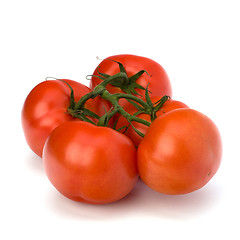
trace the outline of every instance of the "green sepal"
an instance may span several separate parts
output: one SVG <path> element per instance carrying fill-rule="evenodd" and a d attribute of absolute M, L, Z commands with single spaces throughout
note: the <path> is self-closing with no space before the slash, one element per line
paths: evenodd
<path fill-rule="evenodd" d="M 157 111 L 161 110 L 160 109 L 164 104 L 164 103 L 170 99 L 170 96 L 164 95 L 162 98 L 155 103 L 153 104 L 158 104 L 152 108 L 152 111 L 150 115 L 151 119 L 151 122 L 156 119 L 157 116 L 156 115 Z"/>
<path fill-rule="evenodd" d="M 90 124 L 96 125 L 93 121 L 88 118 L 83 114 L 78 114 L 74 115 L 75 118 L 79 118 L 79 119 L 85 122 L 92 123 Z"/>
<path fill-rule="evenodd" d="M 116 127 L 119 120 L 120 116 L 119 116 L 114 123 L 112 128 L 115 130 L 116 130 Z"/>
<path fill-rule="evenodd" d="M 145 135 L 133 126 L 133 125 L 129 120 L 130 125 L 132 126 L 134 130 L 139 136 L 144 137 Z"/>
<path fill-rule="evenodd" d="M 114 86 L 122 89 L 123 91 L 124 86 L 129 83 L 126 83 L 127 77 L 127 75 L 125 78 L 121 77 L 117 77 L 113 80 L 112 80 L 110 84 Z"/>
<path fill-rule="evenodd" d="M 129 94 L 140 95 L 136 90 L 137 89 L 145 90 L 146 89 L 142 86 L 136 83 L 136 81 L 141 75 L 145 73 L 149 76 L 150 76 L 147 71 L 143 70 L 141 70 L 132 76 L 130 77 L 128 77 L 126 71 L 122 63 L 119 62 L 111 59 L 107 59 L 114 62 L 118 64 L 120 72 L 125 73 L 126 75 L 126 77 L 125 78 L 121 77 L 122 78 L 115 77 L 117 78 L 112 81 L 111 80 L 111 85 L 112 85 L 121 89 L 125 92 Z M 110 77 L 110 75 L 103 73 L 102 73 L 97 70 L 99 75 L 102 75 L 98 77 L 102 80 L 107 80 L 108 77 Z"/>
<path fill-rule="evenodd" d="M 126 73 L 126 71 L 122 63 L 119 62 L 115 60 L 109 59 L 107 59 L 114 62 L 118 64 L 119 66 L 120 73 L 121 72 Z"/>
<path fill-rule="evenodd" d="M 130 124 L 127 125 L 129 126 L 125 126 L 125 129 L 123 133 L 124 135 L 126 133 L 130 126 Z M 120 127 L 120 129 L 121 129 L 121 128 Z"/>
<path fill-rule="evenodd" d="M 140 89 L 145 90 L 145 88 L 138 84 L 134 82 L 135 83 L 132 83 L 128 85 L 123 85 L 119 87 L 125 92 L 129 94 L 131 94 L 141 96 L 136 90 L 136 88 Z"/>
<path fill-rule="evenodd" d="M 95 113 L 89 110 L 89 109 L 84 108 L 80 111 L 82 111 L 82 115 L 83 113 L 86 117 L 87 116 L 98 119 L 100 118 L 99 115 L 98 115 Z"/>
<path fill-rule="evenodd" d="M 142 73 L 146 73 L 149 77 L 150 76 L 147 71 L 143 70 L 140 70 L 139 72 L 130 77 L 129 78 L 129 82 L 131 83 L 136 82 L 137 79 L 142 75 L 144 74 Z"/>
<path fill-rule="evenodd" d="M 110 121 L 109 117 L 109 113 L 112 112 L 113 108 L 112 108 L 108 111 L 105 110 L 105 114 L 101 116 L 98 120 L 97 126 L 106 126 L 107 128 L 108 125 L 109 119 Z"/>
<path fill-rule="evenodd" d="M 164 95 L 160 100 L 156 102 L 157 105 L 153 107 L 153 110 L 156 112 L 163 106 L 165 102 L 171 99 L 171 97 L 167 95 Z"/>
<path fill-rule="evenodd" d="M 134 113 L 133 116 L 136 116 L 140 114 L 149 114 L 145 111 L 147 110 L 142 109 L 144 110 L 141 110 L 137 112 Z"/>
<path fill-rule="evenodd" d="M 72 109 L 74 109 L 75 105 L 74 94 L 73 88 L 69 85 L 71 84 L 69 84 L 65 81 L 61 79 L 56 79 L 63 82 L 66 84 L 67 84 L 71 91 L 70 96 L 70 104 L 69 108 Z"/>
<path fill-rule="evenodd" d="M 152 108 L 153 108 L 153 104 L 150 98 L 148 88 L 149 84 L 148 82 L 145 93 L 145 98 L 148 105 Z"/>
<path fill-rule="evenodd" d="M 124 126 L 122 127 L 118 128 L 120 129 L 116 129 L 116 131 L 120 132 L 121 130 L 125 128 L 124 132 L 122 133 L 125 133 L 127 131 L 128 127 L 129 126 Z"/>
<path fill-rule="evenodd" d="M 138 109 L 140 111 L 145 109 L 142 107 L 134 101 L 129 99 L 125 99 L 130 103 L 134 106 L 134 107 Z"/>
<path fill-rule="evenodd" d="M 99 67 L 97 67 L 97 73 L 103 77 L 106 78 L 110 77 L 110 75 L 103 73 L 102 74 L 99 70 Z"/>
<path fill-rule="evenodd" d="M 107 117 L 107 113 L 103 115 L 99 118 L 97 125 L 98 126 L 106 126 L 108 115 Z"/>

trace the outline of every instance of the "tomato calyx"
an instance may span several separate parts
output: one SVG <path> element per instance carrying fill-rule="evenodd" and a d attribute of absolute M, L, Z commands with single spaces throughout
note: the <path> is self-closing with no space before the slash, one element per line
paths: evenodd
<path fill-rule="evenodd" d="M 77 118 L 83 121 L 91 123 L 95 125 L 97 124 L 92 120 L 90 119 L 96 118 L 94 119 L 99 119 L 100 117 L 95 113 L 86 108 L 84 108 L 80 110 L 76 110 L 68 108 L 67 113 L 71 115 L 72 117 Z"/>
<path fill-rule="evenodd" d="M 136 116 L 140 114 L 146 114 L 150 115 L 151 119 L 151 122 L 157 118 L 156 114 L 161 108 L 164 104 L 165 102 L 171 99 L 171 97 L 167 95 L 165 95 L 156 102 L 152 102 L 152 101 L 149 94 L 148 87 L 149 84 L 148 84 L 145 91 L 145 98 L 147 105 L 147 107 L 143 107 L 129 99 L 128 100 L 137 110 L 134 114 L 134 116 Z"/>
<path fill-rule="evenodd" d="M 94 90 L 81 98 L 78 102 L 73 104 L 74 106 L 73 108 L 69 107 L 67 112 L 73 116 L 73 117 L 81 119 L 81 120 L 93 123 L 94 122 L 87 117 L 98 119 L 97 126 L 109 126 L 109 123 L 113 116 L 118 113 L 125 117 L 130 125 L 132 121 L 139 122 L 149 127 L 150 122 L 132 115 L 125 111 L 122 106 L 118 103 L 121 98 L 129 99 L 136 102 L 144 108 L 146 109 L 150 109 L 147 103 L 143 100 L 131 94 L 121 93 L 110 94 L 106 88 L 107 84 L 109 84 L 115 76 L 110 76 L 105 81 L 96 86 Z M 86 102 L 90 99 L 97 97 L 98 96 L 112 104 L 112 108 L 101 117 L 96 115 L 84 107 Z M 136 130 L 139 135 L 142 136 L 144 135 L 137 130 Z M 124 73 L 118 73 L 119 78 Z"/>
<path fill-rule="evenodd" d="M 116 114 L 120 114 L 128 121 L 128 125 L 123 127 L 120 129 L 116 129 L 117 121 L 114 123 L 113 128 L 118 131 L 122 130 L 124 128 L 127 130 L 130 125 L 136 133 L 142 137 L 145 135 L 133 126 L 132 122 L 134 121 L 140 123 L 149 127 L 151 123 L 156 117 L 156 113 L 162 106 L 170 97 L 166 95 L 161 98 L 160 100 L 155 103 L 152 102 L 150 96 L 149 97 L 148 84 L 145 90 L 145 100 L 133 94 L 133 91 L 129 91 L 132 93 L 119 93 L 111 94 L 106 88 L 108 84 L 119 84 L 119 86 L 125 82 L 129 81 L 134 81 L 146 71 L 142 70 L 130 78 L 128 78 L 125 70 L 122 64 L 119 62 L 113 61 L 119 64 L 120 72 L 116 74 L 111 76 L 104 73 L 98 72 L 104 80 L 98 85 L 92 91 L 83 96 L 76 104 L 74 98 L 74 93 L 72 88 L 69 84 L 65 82 L 69 87 L 71 91 L 70 96 L 70 105 L 67 110 L 68 114 L 75 118 L 79 118 L 80 120 L 94 124 L 100 126 L 109 126 L 109 122 Z M 112 108 L 102 116 L 99 116 L 85 107 L 85 103 L 90 99 L 93 99 L 98 96 L 107 101 L 112 105 Z M 119 104 L 119 100 L 123 98 L 130 102 L 138 111 L 132 115 L 125 111 L 123 107 Z M 145 113 L 151 115 L 151 122 L 136 116 L 141 113 Z"/>
<path fill-rule="evenodd" d="M 118 101 L 122 98 L 131 99 L 146 107 L 148 107 L 147 103 L 145 102 L 141 99 L 133 95 L 127 94 L 115 93 L 117 94 L 110 94 L 106 89 L 102 92 L 101 97 L 104 99 L 110 102 L 112 105 L 113 106 L 109 113 L 106 114 L 105 119 L 106 117 L 105 124 L 117 113 L 121 114 L 122 116 L 126 118 L 129 123 L 131 124 L 132 121 L 135 121 L 143 124 L 147 126 L 150 126 L 150 122 L 132 115 L 125 111 L 123 107 L 119 105 Z"/>
<path fill-rule="evenodd" d="M 67 110 L 67 114 L 70 114 L 73 118 L 77 118 L 83 121 L 91 123 L 95 125 L 96 125 L 94 121 L 91 119 L 98 119 L 100 118 L 97 114 L 90 110 L 86 108 L 84 108 L 84 105 L 78 106 L 77 107 L 74 98 L 74 93 L 73 89 L 70 84 L 65 81 L 61 79 L 56 79 L 66 84 L 70 89 L 70 97 L 69 95 L 70 100 L 70 104 Z M 88 93 L 90 94 L 87 94 L 80 99 L 84 98 L 83 99 L 87 97 L 88 100 L 89 95 L 92 95 L 92 92 Z"/>
<path fill-rule="evenodd" d="M 97 73 L 100 75 L 90 75 L 88 76 L 93 76 L 98 78 L 104 81 L 109 82 L 109 78 L 112 77 L 110 84 L 121 89 L 123 91 L 129 94 L 139 95 L 139 93 L 135 90 L 137 89 L 146 90 L 144 87 L 137 83 L 136 82 L 137 79 L 145 73 L 149 76 L 150 76 L 147 71 L 143 70 L 141 70 L 135 74 L 130 77 L 128 77 L 127 73 L 122 63 L 111 59 L 109 59 L 107 60 L 112 61 L 118 64 L 120 72 L 114 75 L 109 75 L 105 73 L 103 73 L 99 71 L 99 66 L 97 69 Z M 121 73 L 120 75 L 118 74 Z"/>
<path fill-rule="evenodd" d="M 55 79 L 61 81 L 67 85 L 69 86 L 67 87 L 69 87 L 71 92 L 70 95 L 70 104 L 69 108 L 72 109 L 75 107 L 74 93 L 73 89 L 70 84 L 65 81 L 61 79 L 57 79 L 57 78 Z"/>
<path fill-rule="evenodd" d="M 146 111 L 144 112 L 145 109 L 143 109 L 141 113 L 145 113 L 150 115 L 151 119 L 151 122 L 157 118 L 157 114 L 156 116 L 157 111 L 159 111 L 166 101 L 170 100 L 171 98 L 170 96 L 166 95 L 164 95 L 161 99 L 160 98 L 157 102 L 153 103 L 149 95 L 148 89 L 148 85 L 147 85 L 145 93 L 145 97 L 146 101 L 150 107 L 151 108 L 150 113 Z M 139 114 L 138 112 L 137 114 Z M 141 112 L 141 109 L 140 110 Z"/>

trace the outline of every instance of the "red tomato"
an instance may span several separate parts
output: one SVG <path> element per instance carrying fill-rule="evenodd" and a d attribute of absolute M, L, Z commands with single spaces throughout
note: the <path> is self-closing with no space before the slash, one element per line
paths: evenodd
<path fill-rule="evenodd" d="M 58 191 L 68 198 L 77 201 L 95 204 L 102 204 L 114 202 L 126 196 L 134 187 L 138 179 L 136 152 L 134 145 L 129 138 L 108 127 L 99 127 L 86 122 L 74 121 L 76 122 L 65 122 L 53 130 L 48 139 L 44 147 L 43 156 L 43 160 L 46 172 L 49 179 Z"/>
<path fill-rule="evenodd" d="M 122 54 L 124 55 L 119 55 L 111 56 L 105 59 L 100 63 L 96 69 L 93 74 L 99 76 L 98 71 L 109 75 L 113 75 L 119 72 L 119 65 L 115 62 L 108 60 L 110 59 L 122 63 L 129 78 L 134 75 L 141 70 L 145 70 L 149 75 L 145 73 L 139 77 L 135 82 L 145 88 L 149 82 L 148 90 L 151 92 L 151 96 L 158 96 L 163 97 L 161 96 L 167 95 L 171 97 L 172 93 L 171 86 L 169 79 L 166 72 L 160 64 L 148 58 L 132 55 Z M 98 78 L 93 76 L 90 82 L 90 88 L 93 89 L 103 81 Z M 122 90 L 109 84 L 106 89 L 111 93 L 123 92 Z M 136 89 L 137 92 L 144 97 L 145 95 L 144 90 Z M 120 102 L 123 106 L 126 102 L 122 98 Z"/>
<path fill-rule="evenodd" d="M 218 170 L 221 160 L 222 151 L 221 138 L 218 130 L 214 123 L 207 117 L 198 111 L 191 109 L 177 109 L 165 114 L 153 121 L 146 134 L 139 146 L 138 151 L 138 168 L 141 179 L 151 188 L 159 192 L 167 194 L 183 194 L 192 192 L 204 186 L 214 175 Z"/>
<path fill-rule="evenodd" d="M 68 108 L 70 104 L 70 90 L 69 86 L 65 83 L 61 81 L 57 80 L 49 80 L 41 83 L 34 87 L 27 97 L 24 103 L 22 111 L 22 124 L 26 140 L 29 146 L 37 155 L 41 157 L 44 144 L 51 131 L 57 126 L 62 123 L 66 121 L 71 121 L 76 119 L 66 113 Z M 108 110 L 108 105 L 99 98 L 91 99 L 86 103 L 86 108 L 88 108 L 92 111 L 102 116 L 105 112 L 104 107 Z M 84 95 L 92 91 L 87 87 L 80 83 L 71 80 L 67 80 L 63 79 L 73 88 L 75 97 L 75 101 L 77 101 Z"/>
<path fill-rule="evenodd" d="M 179 101 L 174 100 L 170 99 L 171 100 L 166 101 L 162 107 L 161 108 L 161 109 L 156 112 L 156 116 L 159 117 L 166 113 L 176 109 L 183 108 L 189 108 L 187 105 Z M 136 147 L 137 146 L 139 145 L 143 138 L 136 133 L 132 126 L 129 126 L 127 130 L 125 132 L 125 129 L 121 130 L 126 135 L 132 140 Z M 137 122 L 132 122 L 133 126 L 139 131 L 144 134 L 145 134 L 148 128 L 147 126 Z M 128 121 L 122 116 L 120 116 L 117 123 L 116 127 L 117 129 L 129 125 Z M 137 116 L 137 117 L 148 121 L 151 122 L 151 120 L 150 115 L 142 113 L 142 114 L 135 115 Z M 138 111 L 132 104 L 131 107 L 129 107 L 125 110 L 132 115 Z M 154 103 L 161 99 L 160 97 L 152 97 L 151 100 Z"/>

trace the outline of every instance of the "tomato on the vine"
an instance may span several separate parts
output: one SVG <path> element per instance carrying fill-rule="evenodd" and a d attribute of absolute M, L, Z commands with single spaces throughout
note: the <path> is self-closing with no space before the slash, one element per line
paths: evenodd
<path fill-rule="evenodd" d="M 24 103 L 22 110 L 22 124 L 26 140 L 29 146 L 37 155 L 41 157 L 44 144 L 51 131 L 60 124 L 66 121 L 72 121 L 77 119 L 66 113 L 70 103 L 70 95 L 71 91 L 67 83 L 71 86 L 74 91 L 74 97 L 76 102 L 84 95 L 91 91 L 88 87 L 78 82 L 65 79 L 60 80 L 48 80 L 41 83 L 34 87 L 27 97 Z M 94 99 L 90 99 L 86 104 L 86 107 L 97 114 L 102 115 L 109 109 L 109 105 L 103 100 L 98 97 Z"/>
<path fill-rule="evenodd" d="M 116 122 L 117 120 L 116 129 L 122 129 L 120 132 L 124 133 L 126 135 L 132 140 L 136 147 L 137 146 L 138 146 L 143 138 L 139 135 L 129 123 L 126 118 L 125 118 L 119 114 L 117 119 L 115 116 Z M 176 100 L 170 99 L 169 100 L 165 102 L 161 108 L 156 112 L 156 116 L 157 118 L 170 111 L 181 108 L 189 108 L 187 105 L 182 102 Z M 135 114 L 137 117 L 145 120 L 151 122 L 151 118 L 149 114 L 143 113 L 136 114 L 139 110 L 132 105 L 128 105 L 125 109 L 128 113 L 132 115 Z M 148 127 L 138 122 L 133 121 L 132 124 L 137 130 L 144 134 L 147 132 Z M 151 97 L 151 102 L 154 103 L 158 102 L 161 98 L 162 97 Z M 126 126 L 126 128 L 123 127 Z"/>
<path fill-rule="evenodd" d="M 154 120 L 140 144 L 138 150 L 138 168 L 141 179 L 151 188 L 159 192 L 167 194 L 183 194 L 192 192 L 204 186 L 213 176 L 217 171 L 221 161 L 222 147 L 220 134 L 215 124 L 205 115 L 193 109 L 178 109 L 169 112 Z"/>
<path fill-rule="evenodd" d="M 129 138 L 108 127 L 101 127 L 85 122 L 76 121 L 74 122 L 65 122 L 53 130 L 46 142 L 43 152 L 43 160 L 46 172 L 49 179 L 56 189 L 65 196 L 73 200 L 95 204 L 102 204 L 114 202 L 124 197 L 133 189 L 138 179 L 136 152 L 134 145 Z"/>
<path fill-rule="evenodd" d="M 128 86 L 126 82 L 126 84 L 124 87 L 131 92 L 134 90 L 136 91 L 137 95 L 145 96 L 144 90 L 137 87 L 139 85 L 146 89 L 148 84 L 148 89 L 151 94 L 151 97 L 156 96 L 163 97 L 161 96 L 167 95 L 171 97 L 172 93 L 171 84 L 168 76 L 166 72 L 162 66 L 158 63 L 151 59 L 144 57 L 133 55 L 125 54 L 108 57 L 101 62 L 95 70 L 91 79 L 90 84 L 90 88 L 93 89 L 103 81 L 95 76 L 102 76 L 98 73 L 100 72 L 111 76 L 119 72 L 119 65 L 115 62 L 120 62 L 123 66 L 127 75 L 129 78 L 134 75 L 138 72 L 142 70 L 147 71 L 141 75 L 133 82 L 130 81 Z M 109 84 L 106 88 L 110 93 L 114 93 L 125 92 L 118 87 Z M 122 100 L 123 103 L 127 102 Z"/>

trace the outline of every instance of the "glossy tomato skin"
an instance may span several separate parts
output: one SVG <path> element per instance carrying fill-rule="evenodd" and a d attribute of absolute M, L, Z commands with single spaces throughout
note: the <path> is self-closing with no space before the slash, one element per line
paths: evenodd
<path fill-rule="evenodd" d="M 75 119 L 67 113 L 67 109 L 70 104 L 70 90 L 69 86 L 65 83 L 59 80 L 48 80 L 41 83 L 34 87 L 27 97 L 23 105 L 21 119 L 22 117 L 22 125 L 25 137 L 27 142 L 29 146 L 37 155 L 41 157 L 44 144 L 48 136 L 53 129 L 60 124 L 66 121 L 75 121 Z M 87 87 L 80 83 L 70 80 L 62 79 L 73 87 L 75 97 L 75 101 L 77 101 L 84 95 L 92 91 Z M 108 110 L 108 105 L 98 98 L 89 100 L 85 106 L 96 113 L 101 115 L 105 113 L 104 107 Z"/>
<path fill-rule="evenodd" d="M 99 75 L 97 69 L 102 73 L 107 73 L 105 74 L 113 75 L 119 72 L 119 65 L 114 62 L 109 60 L 109 59 L 117 61 L 122 63 L 129 78 L 141 70 L 147 71 L 150 76 L 145 73 L 137 79 L 136 83 L 146 88 L 149 82 L 148 88 L 151 93 L 151 96 L 158 96 L 163 97 L 161 96 L 167 95 L 171 97 L 172 93 L 171 83 L 167 74 L 163 67 L 158 63 L 148 58 L 134 55 L 124 54 L 119 55 L 111 56 L 102 61 L 94 71 L 93 75 Z M 90 88 L 93 89 L 102 81 L 98 78 L 93 76 L 90 82 Z M 106 89 L 111 93 L 123 92 L 122 90 L 109 84 Z M 136 89 L 138 93 L 144 97 L 145 95 L 144 90 Z"/>
<path fill-rule="evenodd" d="M 176 109 L 183 108 L 189 108 L 185 103 L 176 100 L 171 99 L 167 101 L 166 101 L 159 111 L 156 112 L 156 116 L 159 117 L 166 113 Z M 135 130 L 134 130 L 130 125 L 126 131 L 122 130 L 121 132 L 122 132 L 132 140 L 135 146 L 139 145 L 143 138 L 137 134 Z M 132 122 L 133 125 L 136 129 L 144 134 L 146 134 L 148 128 L 147 126 L 137 122 Z M 129 124 L 125 117 L 119 116 L 117 124 L 117 128 L 120 128 L 124 126 L 128 126 Z M 151 120 L 150 115 L 142 113 L 142 114 L 135 115 L 137 116 L 137 117 L 145 120 L 151 122 Z M 132 104 L 131 107 L 126 108 L 126 111 L 132 115 L 138 111 Z M 152 97 L 151 100 L 154 103 L 161 99 L 161 97 Z"/>
<path fill-rule="evenodd" d="M 170 194 L 184 194 L 192 192 L 201 188 L 212 178 L 217 171 L 220 165 L 222 152 L 221 138 L 218 130 L 215 124 L 207 117 L 198 111 L 191 109 L 177 109 L 165 114 L 153 121 L 140 145 L 138 149 L 138 168 L 141 179 L 151 188 L 161 193 Z"/>
<path fill-rule="evenodd" d="M 43 160 L 45 169 L 49 179 L 58 191 L 68 198 L 75 201 L 84 202 L 95 204 L 102 204 L 114 202 L 126 196 L 134 187 L 138 179 L 136 152 L 134 145 L 127 137 L 108 127 L 99 127 L 89 123 L 77 121 L 79 122 L 67 122 L 60 125 L 51 133 L 45 145 L 43 153 Z"/>

